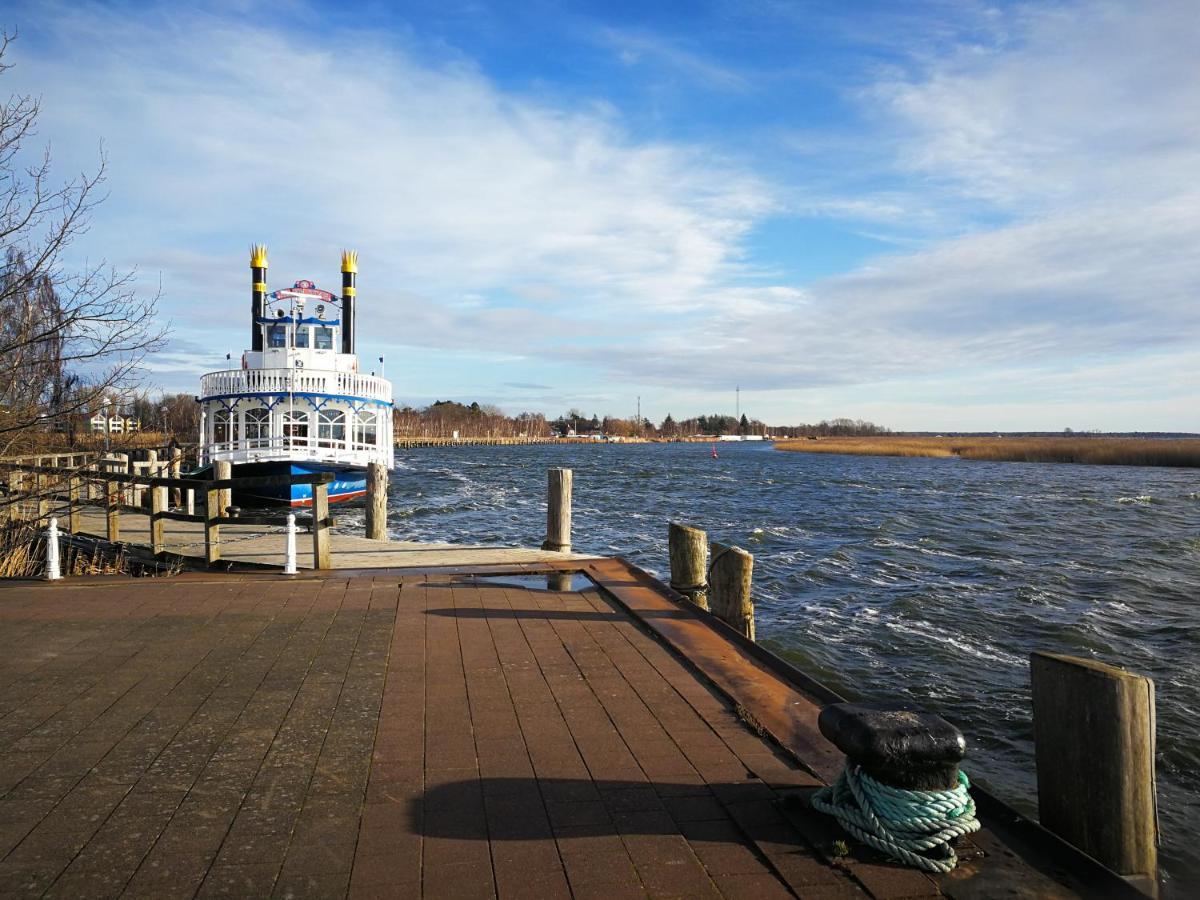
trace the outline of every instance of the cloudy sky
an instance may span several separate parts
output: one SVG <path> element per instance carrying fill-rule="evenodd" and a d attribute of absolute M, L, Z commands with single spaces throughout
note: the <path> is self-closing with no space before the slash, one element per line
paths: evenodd
<path fill-rule="evenodd" d="M 179 4 L 6 3 L 3 22 L 20 33 L 0 88 L 41 96 L 40 142 L 49 143 L 63 178 L 108 157 L 108 198 L 75 253 L 137 270 L 149 289 L 161 282 L 173 344 L 149 362 L 148 385 L 183 391 L 248 344 L 248 244 L 268 243 L 274 289 L 304 277 L 337 291 L 340 248 L 359 249 L 360 356 L 383 356 L 401 404 L 452 398 L 557 415 L 569 406 L 618 415 L 681 416 L 732 409 L 739 384 L 743 411 L 777 424 L 851 415 L 902 429 L 1200 430 L 1200 19 L 1194 2 L 926 3 L 729 0 L 708 3 L 430 2 L 223 4 L 187 9 Z"/>

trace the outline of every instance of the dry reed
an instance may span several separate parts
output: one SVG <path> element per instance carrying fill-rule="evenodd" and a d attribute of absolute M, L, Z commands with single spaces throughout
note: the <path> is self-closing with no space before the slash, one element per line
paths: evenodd
<path fill-rule="evenodd" d="M 45 573 L 46 543 L 45 528 L 36 526 L 31 522 L 15 521 L 0 526 L 0 578 L 42 578 Z M 123 550 L 106 548 L 100 545 L 87 549 L 76 548 L 66 541 L 61 541 L 60 569 L 64 576 L 99 575 L 145 575 L 149 570 L 146 566 L 131 559 Z M 159 574 L 176 574 L 180 567 L 176 565 Z"/>
<path fill-rule="evenodd" d="M 914 457 L 955 457 L 973 460 L 1181 467 L 1200 467 L 1200 438 L 1169 439 L 1088 437 L 915 437 L 890 435 L 875 437 L 827 437 L 776 442 L 777 449 L 799 452 Z"/>

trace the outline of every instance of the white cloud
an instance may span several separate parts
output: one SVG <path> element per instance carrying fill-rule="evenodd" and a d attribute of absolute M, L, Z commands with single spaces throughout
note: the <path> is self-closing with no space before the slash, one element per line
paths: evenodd
<path fill-rule="evenodd" d="M 1165 378 L 1184 347 L 1200 339 L 1200 261 L 1200 79 L 1200 21 L 1187 3 L 1105 3 L 972 11 L 970 29 L 935 34 L 905 66 L 882 71 L 872 88 L 855 94 L 874 130 L 854 133 L 862 151 L 842 155 L 849 134 L 812 128 L 798 107 L 796 129 L 820 186 L 769 184 L 711 147 L 632 139 L 616 111 L 583 95 L 574 106 L 506 93 L 457 54 L 432 63 L 411 48 L 366 34 L 322 29 L 319 41 L 293 27 L 160 9 L 135 18 L 94 7 L 62 6 L 42 17 L 51 30 L 21 39 L 5 86 L 43 95 L 42 129 L 67 167 L 86 166 L 103 136 L 112 162 L 111 195 L 86 246 L 153 276 L 161 268 L 170 313 L 184 337 L 225 346 L 244 320 L 245 245 L 264 238 L 272 244 L 272 279 L 335 279 L 336 251 L 345 244 L 361 250 L 363 302 L 374 304 L 368 340 L 382 348 L 453 348 L 457 375 L 465 354 L 505 360 L 505 378 L 541 384 L 540 362 L 576 367 L 578 388 L 599 382 L 616 397 L 653 384 L 660 395 L 683 397 L 736 384 L 766 392 L 764 417 L 810 418 L 794 390 L 863 405 L 884 394 L 917 416 L 927 389 L 976 404 L 964 417 L 1009 416 L 1024 402 L 1097 404 L 1121 391 L 1113 416 L 1135 415 L 1131 384 L 1161 407 L 1157 382 L 1128 379 L 1125 363 Z M 754 227 L 786 206 L 792 212 L 877 224 L 902 249 L 854 272 L 806 285 L 780 283 L 781 260 L 754 258 Z M 702 80 L 737 75 L 663 38 L 610 32 L 624 51 Z M 1171 388 L 1182 419 L 1198 407 L 1194 380 Z M 862 165 L 861 190 L 851 172 L 834 194 L 832 172 Z"/>

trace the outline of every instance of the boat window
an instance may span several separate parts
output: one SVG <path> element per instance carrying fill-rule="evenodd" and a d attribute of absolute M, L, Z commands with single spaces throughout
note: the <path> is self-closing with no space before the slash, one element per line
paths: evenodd
<path fill-rule="evenodd" d="M 354 442 L 358 445 L 374 446 L 377 442 L 377 412 L 365 410 L 358 413 L 354 427 Z"/>
<path fill-rule="evenodd" d="M 318 415 L 318 444 L 322 446 L 331 446 L 345 442 L 346 433 L 345 412 L 341 410 L 322 410 Z"/>
<path fill-rule="evenodd" d="M 315 349 L 327 350 L 332 349 L 333 343 L 333 328 L 325 326 L 319 326 L 314 329 L 315 333 L 315 341 L 314 343 Z"/>
<path fill-rule="evenodd" d="M 247 441 L 262 441 L 270 438 L 269 410 L 265 408 L 256 408 L 245 411 L 245 432 L 244 436 Z"/>
<path fill-rule="evenodd" d="M 296 329 L 295 338 L 295 348 L 309 348 L 309 335 L 310 329 L 307 327 L 300 327 Z"/>
<path fill-rule="evenodd" d="M 299 411 L 290 411 L 283 414 L 283 432 L 286 437 L 296 439 L 288 442 L 293 445 L 306 444 L 309 431 L 307 414 Z"/>
<path fill-rule="evenodd" d="M 287 330 L 285 325 L 272 325 L 268 327 L 268 346 L 272 348 L 282 348 L 286 347 Z"/>
<path fill-rule="evenodd" d="M 226 409 L 219 409 L 214 413 L 213 422 L 213 439 L 214 443 L 226 443 L 232 441 L 232 416 L 230 411 Z"/>

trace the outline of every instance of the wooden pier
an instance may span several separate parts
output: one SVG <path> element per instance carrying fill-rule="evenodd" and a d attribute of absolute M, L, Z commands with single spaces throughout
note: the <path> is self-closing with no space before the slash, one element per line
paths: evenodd
<path fill-rule="evenodd" d="M 4 896 L 105 897 L 825 897 L 1136 896 L 1123 882 L 1025 834 L 1008 844 L 1002 816 L 959 851 L 964 861 L 951 876 L 928 876 L 844 843 L 836 824 L 807 808 L 806 795 L 836 774 L 841 759 L 814 726 L 820 702 L 703 613 L 618 559 L 551 565 L 410 569 L 300 575 L 194 573 L 171 579 L 84 579 L 0 584 L 0 889 Z"/>

